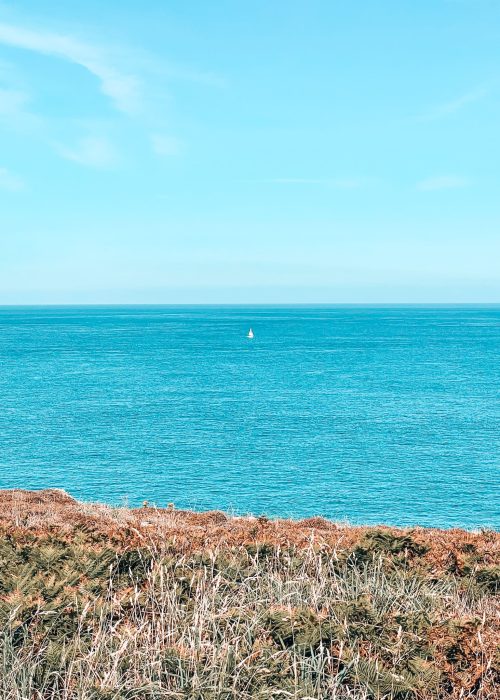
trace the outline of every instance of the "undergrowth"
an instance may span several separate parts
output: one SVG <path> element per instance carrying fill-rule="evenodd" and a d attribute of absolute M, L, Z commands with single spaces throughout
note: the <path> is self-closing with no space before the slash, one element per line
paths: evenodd
<path fill-rule="evenodd" d="M 475 547 L 468 547 L 458 565 L 449 562 L 437 575 L 426 562 L 427 547 L 405 531 L 366 530 L 353 547 L 336 549 L 311 541 L 307 547 L 255 541 L 233 547 L 223 543 L 193 552 L 181 552 L 172 540 L 119 549 L 85 528 L 75 528 L 71 538 L 54 528 L 42 534 L 23 529 L 5 531 L 0 543 L 0 697 L 4 700 L 322 700 L 491 699 L 497 697 L 499 678 L 498 637 L 498 564 L 478 565 Z"/>

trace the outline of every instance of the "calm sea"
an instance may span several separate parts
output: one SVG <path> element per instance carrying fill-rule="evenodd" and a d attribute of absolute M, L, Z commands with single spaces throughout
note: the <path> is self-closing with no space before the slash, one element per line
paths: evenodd
<path fill-rule="evenodd" d="M 79 499 L 136 504 L 147 501 L 200 509 L 222 509 L 285 516 L 323 515 L 352 522 L 500 528 L 500 307 L 160 307 L 0 307 L 0 487 L 62 487 Z M 251 325 L 256 338 L 245 338 Z"/>

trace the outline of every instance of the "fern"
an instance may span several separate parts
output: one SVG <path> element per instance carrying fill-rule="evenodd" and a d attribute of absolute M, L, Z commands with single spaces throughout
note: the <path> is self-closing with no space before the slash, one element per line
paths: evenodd
<path fill-rule="evenodd" d="M 389 696 L 393 698 L 410 697 L 415 694 L 418 688 L 413 677 L 410 673 L 404 671 L 396 674 L 382 667 L 378 662 L 359 657 L 351 670 L 355 680 L 363 687 L 364 687 L 376 698 L 383 696 Z"/>
<path fill-rule="evenodd" d="M 36 567 L 38 569 L 45 571 L 54 571 L 63 561 L 67 559 L 68 555 L 66 550 L 58 546 L 49 544 L 41 547 L 32 549 L 29 557 Z"/>
<path fill-rule="evenodd" d="M 433 690 L 437 688 L 440 678 L 439 672 L 429 663 L 418 657 L 411 658 L 405 668 L 399 669 L 395 672 L 387 669 L 378 662 L 359 657 L 352 666 L 350 672 L 359 684 L 367 688 L 371 694 L 378 698 L 386 695 L 392 698 L 412 697 L 420 690 Z"/>

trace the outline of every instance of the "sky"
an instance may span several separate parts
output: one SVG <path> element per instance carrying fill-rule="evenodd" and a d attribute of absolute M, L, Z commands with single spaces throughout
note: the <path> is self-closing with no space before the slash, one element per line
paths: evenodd
<path fill-rule="evenodd" d="M 500 303 L 500 0 L 241 0 L 88 0 L 70 3 L 62 0 L 0 0 L 0 304 L 161 303 Z"/>

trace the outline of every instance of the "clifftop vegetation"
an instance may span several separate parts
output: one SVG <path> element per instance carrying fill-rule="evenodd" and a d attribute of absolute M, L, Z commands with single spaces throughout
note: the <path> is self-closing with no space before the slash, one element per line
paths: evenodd
<path fill-rule="evenodd" d="M 3 700 L 106 700 L 184 698 L 191 700 L 306 700 L 410 698 L 489 699 L 497 697 L 500 680 L 499 534 L 491 531 L 436 530 L 352 527 L 317 518 L 294 521 L 231 517 L 219 512 L 195 513 L 146 506 L 134 510 L 79 503 L 63 492 L 4 491 L 0 493 L 0 695 Z"/>

